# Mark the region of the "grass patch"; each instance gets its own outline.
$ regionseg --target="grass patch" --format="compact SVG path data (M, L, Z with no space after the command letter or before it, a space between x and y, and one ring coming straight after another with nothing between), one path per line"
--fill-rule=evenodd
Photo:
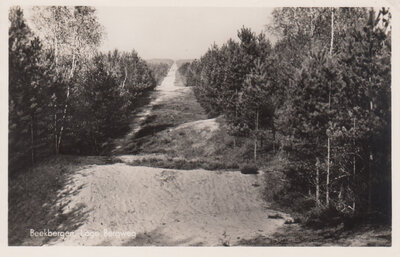
M238 169L238 164L229 164L222 162L211 161L204 159L187 159L175 157L150 157L148 158L143 158L131 161L125 162L129 165L136 166L147 166L159 168L179 169L184 170L190 170L197 169L201 168L207 170L233 170Z

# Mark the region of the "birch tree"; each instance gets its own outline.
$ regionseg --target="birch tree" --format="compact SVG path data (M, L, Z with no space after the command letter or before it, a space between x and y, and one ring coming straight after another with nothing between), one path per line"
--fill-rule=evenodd
M55 71L55 76L60 76L63 81L64 87L62 95L53 94L54 122L53 124L54 128L55 152L59 154L64 130L67 125L67 118L70 98L76 88L74 86L75 75L77 70L82 68L86 60L94 54L102 38L102 27L98 22L94 8L77 6L73 7L63 6L49 6L45 7L33 7L33 21L35 28L39 35L43 40L44 47L54 52Z

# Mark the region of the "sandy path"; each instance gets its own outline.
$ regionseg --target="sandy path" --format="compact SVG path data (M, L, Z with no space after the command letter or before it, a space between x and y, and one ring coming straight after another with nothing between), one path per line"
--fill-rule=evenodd
M176 77L177 67L175 61L160 85L156 87L150 96L150 103L147 105L142 107L136 115L132 123L131 130L126 136L122 138L115 141L115 149L113 150L113 154L117 154L121 153L120 149L128 142L139 132L142 127L143 122L145 121L147 117L151 115L153 107L161 102L166 101L170 99L186 93L190 90L189 88L180 86L176 86L174 82Z
M253 238L259 235L269 236L283 224L284 219L268 219L268 215L277 213L269 210L260 196L262 188L262 175L244 175L239 172L223 172L200 170L191 171L132 166L120 163L110 165L94 165L73 175L71 186L64 190L77 193L63 198L63 202L68 203L63 214L67 217L72 210L81 209L82 215L74 222L82 224L72 235L48 242L49 244L64 245L201 245L209 246L222 245L233 245L241 239ZM177 86L175 82L176 65L175 63L162 83L151 96L151 102L141 110L135 121L137 125L125 139L124 144L139 131L145 118L150 114L154 105L188 93L189 88ZM197 121L179 126L199 126L206 123ZM129 235L105 234L104 230L123 233L133 232ZM209 123L216 122L211 119Z
M86 215L82 226L71 236L49 243L60 245L203 245L210 246L227 244L231 245L242 239L250 238L260 235L269 236L284 223L282 219L268 219L268 215L277 212L266 209L265 203L260 199L261 175L244 175L239 172L220 172L201 170L182 171L157 168L130 166L123 164L92 166L74 175L73 179L75 188L80 188L79 193L63 200L70 202L65 210L66 214L71 210L82 206ZM136 236L108 236L104 233L104 229L116 232L135 232ZM98 234L87 235L86 232L97 232Z

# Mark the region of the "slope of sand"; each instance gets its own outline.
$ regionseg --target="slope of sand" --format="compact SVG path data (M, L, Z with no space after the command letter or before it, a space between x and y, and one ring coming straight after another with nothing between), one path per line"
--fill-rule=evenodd
M68 245L202 245L208 246L223 245L235 245L240 239L253 238L259 235L269 236L284 223L284 219L268 219L268 215L277 213L267 209L260 195L262 188L262 175L244 175L239 172L225 172L200 170L172 170L128 165L123 163L108 165L97 165L84 169L73 175L71 188L64 188L67 192L77 192L71 195L66 193L59 206L66 205L61 216L69 217L69 212L79 209L82 214L74 223L81 224L73 235L52 240L47 244ZM193 90L176 82L177 64L173 64L167 76L152 94L150 104L144 107L135 120L131 133L119 142L120 149L125 149L124 144L131 144L139 130L143 129L145 119L154 112L154 105L166 109L166 103L184 101ZM163 132L178 133L185 131L185 137L190 137L193 141L191 147L207 143L210 136L218 130L219 126L215 119L202 119L185 123ZM125 162L144 156L138 155L125 155L115 157ZM137 236L128 235L122 236L103 234L105 230L123 233L132 232ZM170 147L182 147L172 143ZM182 114L184 110L173 110ZM190 116L197 117L196 112Z
M73 176L74 186L78 193L62 200L71 202L64 209L66 214L80 206L85 214L83 225L76 230L74 235L48 243L60 245L202 245L210 246L219 245L231 245L236 243L241 239L252 238L258 235L269 236L284 223L284 219L268 219L268 215L276 213L267 209L260 196L261 185L261 175L244 175L239 172L220 172L200 170L187 171L145 167L131 166L125 164L101 165L95 165L81 171ZM135 232L137 236L108 236L104 234L104 229L115 232Z

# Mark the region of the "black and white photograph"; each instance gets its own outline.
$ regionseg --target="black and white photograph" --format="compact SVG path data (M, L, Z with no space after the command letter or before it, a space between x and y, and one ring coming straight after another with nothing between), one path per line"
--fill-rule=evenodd
M392 189L392 145L392 102L392 44L393 18L400 8L399 3L382 1L374 6L349 4L326 6L276 3L252 5L189 5L178 2L167 4L117 4L92 1L85 4L60 4L55 1L43 3L8 3L2 13L7 14L7 61L4 90L7 108L1 118L7 132L4 139L6 152L2 154L7 165L4 171L6 226L4 230L7 247L101 246L148 247L205 247L259 249L302 247L307 248L341 247L357 249L390 249L395 245L392 236Z

